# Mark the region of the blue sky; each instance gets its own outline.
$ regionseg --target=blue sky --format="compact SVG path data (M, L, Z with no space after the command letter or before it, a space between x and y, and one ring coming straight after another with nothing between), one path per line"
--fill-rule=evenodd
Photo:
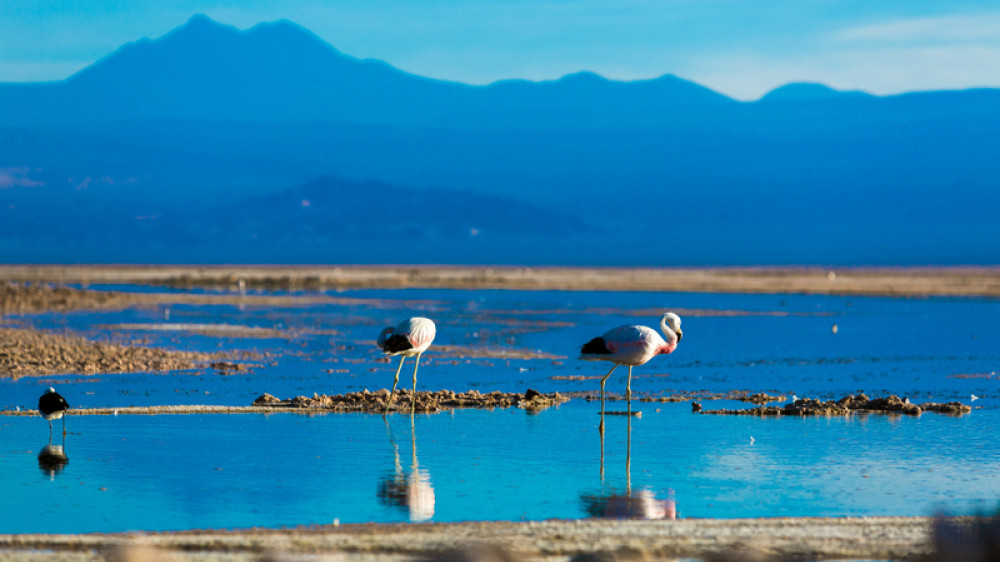
M66 77L126 43L142 37L159 37L197 13L240 28L284 18L301 24L350 56L380 59L411 73L480 85L505 78L550 79L585 69L616 79L652 78L669 72L740 99L755 99L776 86L795 81L821 82L840 89L860 89L881 95L916 90L1000 86L1000 3L995 0L665 0L661 1L527 0L424 0L420 2L376 0L253 0L240 2L228 0L92 0L0 0L0 82L56 80Z

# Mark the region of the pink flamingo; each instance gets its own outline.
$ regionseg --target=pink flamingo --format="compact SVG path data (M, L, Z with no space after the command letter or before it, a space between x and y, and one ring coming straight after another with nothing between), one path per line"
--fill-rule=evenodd
M415 411L416 397L417 371L421 354L428 349L436 336L436 326L432 320L421 317L413 317L403 321L394 327L388 327L382 330L378 337L377 344L386 355L400 355L401 359L395 375L394 382L383 416L387 414L393 398L394 392L399 380L399 375L404 361L406 357L416 356L416 362L413 373L413 407Z
M619 365L628 365L629 370L626 394L629 411L631 407L631 384L632 366L643 365L658 354L671 354L676 348L682 337L680 316L669 311L660 318L660 329L666 337L666 341L653 329L645 326L635 325L619 326L592 340L582 346L580 359L595 361L602 360L614 363L613 367L601 380L602 416L605 410L605 382Z

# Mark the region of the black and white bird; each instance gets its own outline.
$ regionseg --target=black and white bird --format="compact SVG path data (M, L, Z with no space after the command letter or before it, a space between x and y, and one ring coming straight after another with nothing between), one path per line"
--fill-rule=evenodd
M386 355L400 355L401 359L395 375L393 386L383 415L387 414L392 402L395 389L399 380L399 375L404 361L406 357L416 356L416 362L413 373L413 406L415 410L416 398L417 372L421 354L429 348L436 335L436 326L432 320L422 317L412 317L401 322L396 327L388 327L382 330L377 339L377 344Z
M39 399L38 409L42 416L49 422L50 434L51 436L52 428L51 420L63 418L63 434L66 434L64 413L70 408L64 397L57 393L51 386Z

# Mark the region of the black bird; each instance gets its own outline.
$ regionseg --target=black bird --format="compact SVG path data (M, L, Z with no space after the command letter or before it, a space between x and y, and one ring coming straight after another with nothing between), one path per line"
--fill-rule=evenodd
M51 436L52 428L51 420L63 418L63 434L66 434L64 414L70 407L64 398L54 390L51 386L39 399L38 409L41 414L49 423L50 431Z

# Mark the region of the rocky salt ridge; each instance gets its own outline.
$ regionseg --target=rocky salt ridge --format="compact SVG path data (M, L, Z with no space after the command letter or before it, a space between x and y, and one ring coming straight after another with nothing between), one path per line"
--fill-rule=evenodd
M657 397L639 397L638 402L652 402L669 403L700 400L731 400L763 405L771 402L784 401L788 399L783 395L771 395L764 392L753 393L743 390L734 390L723 393L702 391L691 391L671 394L667 396ZM607 398L619 400L623 399L622 395L608 393Z
M495 408L517 407L529 410L539 410L568 401L569 398L558 393L544 394L529 388L525 393L507 393L496 391L485 394L472 390L459 393L450 390L428 391L417 391L415 409L413 405L413 394L412 390L402 389L395 393L390 411L403 411L432 412L457 408ZM325 395L315 394L311 397L301 396L283 400L266 393L256 399L252 406L343 412L363 412L380 413L385 411L390 393L388 389L381 389L375 392L365 391L335 395Z
M23 284L0 281L0 315L11 314L27 314L52 311L64 311L86 309L124 308L131 298L125 293L109 291L92 291L63 287L54 287L43 284Z
M919 415L926 411L955 415L971 412L971 407L958 402L914 404L893 394L888 397L871 399L864 394L846 396L836 401L821 401L817 399L801 399L783 406L764 406L747 409L732 409L702 410L700 414L733 415L775 416L789 415L794 416L844 416L853 414L874 412Z
M229 355L167 350L89 341L82 338L29 330L0 328L0 377L19 378L25 376L39 376L55 374L68 374L125 373L145 371L161 372L205 367L211 360Z

